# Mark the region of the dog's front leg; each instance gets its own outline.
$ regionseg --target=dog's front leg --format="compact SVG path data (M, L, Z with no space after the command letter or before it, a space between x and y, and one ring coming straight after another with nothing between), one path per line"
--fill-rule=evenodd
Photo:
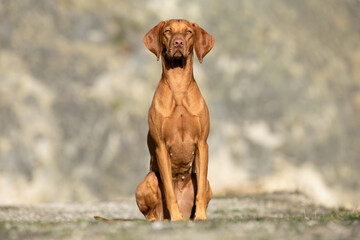
M206 194L206 183L207 179L208 163L208 144L204 141L200 141L198 145L198 149L199 155L196 159L196 166L197 188L196 203L195 220L205 220L207 219L206 212L207 205Z
M182 215L181 215L174 191L172 182L171 163L169 156L164 143L159 143L156 149L156 153L159 169L160 175L163 183L166 202L166 204L170 214L171 220L174 221L182 220Z

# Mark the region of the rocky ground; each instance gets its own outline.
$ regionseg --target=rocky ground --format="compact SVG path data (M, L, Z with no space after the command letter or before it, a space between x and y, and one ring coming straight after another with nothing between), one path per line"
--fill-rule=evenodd
M214 198L211 202L208 209L208 221L204 222L187 221L183 222L146 222L138 211L134 199L130 198L115 202L84 204L50 204L27 206L0 206L0 239L201 239L237 239L241 238L250 239L360 239L360 212L341 208L331 209L316 205L304 194L280 192L276 193L218 198ZM118 220L112 224L94 220L93 215L97 215Z

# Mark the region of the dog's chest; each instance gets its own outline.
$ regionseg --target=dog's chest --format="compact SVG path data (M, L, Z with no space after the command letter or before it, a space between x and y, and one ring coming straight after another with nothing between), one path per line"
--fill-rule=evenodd
M201 130L200 122L198 117L192 115L188 112L184 106L176 106L172 114L168 117L164 119L162 129L162 134L170 156L173 162L176 162L181 165L183 164L187 165L193 160L195 153L195 145L199 138Z
M200 122L198 117L193 115L187 111L184 106L180 105L175 107L174 110L170 116L164 119L162 129L163 137L166 143L167 142L179 141L184 142L189 141L193 141L197 140L200 134L201 128Z

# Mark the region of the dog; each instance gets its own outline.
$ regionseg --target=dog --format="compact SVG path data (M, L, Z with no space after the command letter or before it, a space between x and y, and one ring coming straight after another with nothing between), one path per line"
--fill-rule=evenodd
M155 92L148 114L149 131L147 141L150 157L150 171L145 178L138 186L135 194L138 207L148 221L168 219L174 221L190 219L207 220L206 210L212 195L210 185L207 178L208 166L208 147L207 140L210 128L209 113L206 103L193 76L193 55L194 49L200 64L208 52L212 49L215 41L213 37L195 23L179 19L162 21L150 30L143 39L145 45L162 63L162 75Z

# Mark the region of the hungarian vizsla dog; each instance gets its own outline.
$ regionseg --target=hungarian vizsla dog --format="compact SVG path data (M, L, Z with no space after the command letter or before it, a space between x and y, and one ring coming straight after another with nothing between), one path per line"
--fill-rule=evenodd
M214 38L195 23L184 20L170 20L161 22L146 34L143 40L145 45L157 58L162 60L162 75L155 92L148 116L149 129L147 142L151 157L150 164L150 171L145 178L138 186L136 192L137 205L146 218L151 221L156 220L169 219L173 221L189 219L207 220L206 210L212 194L207 176L208 166L208 147L207 140L210 125L208 109L193 76L193 48L201 64L204 57L212 48L214 44Z

